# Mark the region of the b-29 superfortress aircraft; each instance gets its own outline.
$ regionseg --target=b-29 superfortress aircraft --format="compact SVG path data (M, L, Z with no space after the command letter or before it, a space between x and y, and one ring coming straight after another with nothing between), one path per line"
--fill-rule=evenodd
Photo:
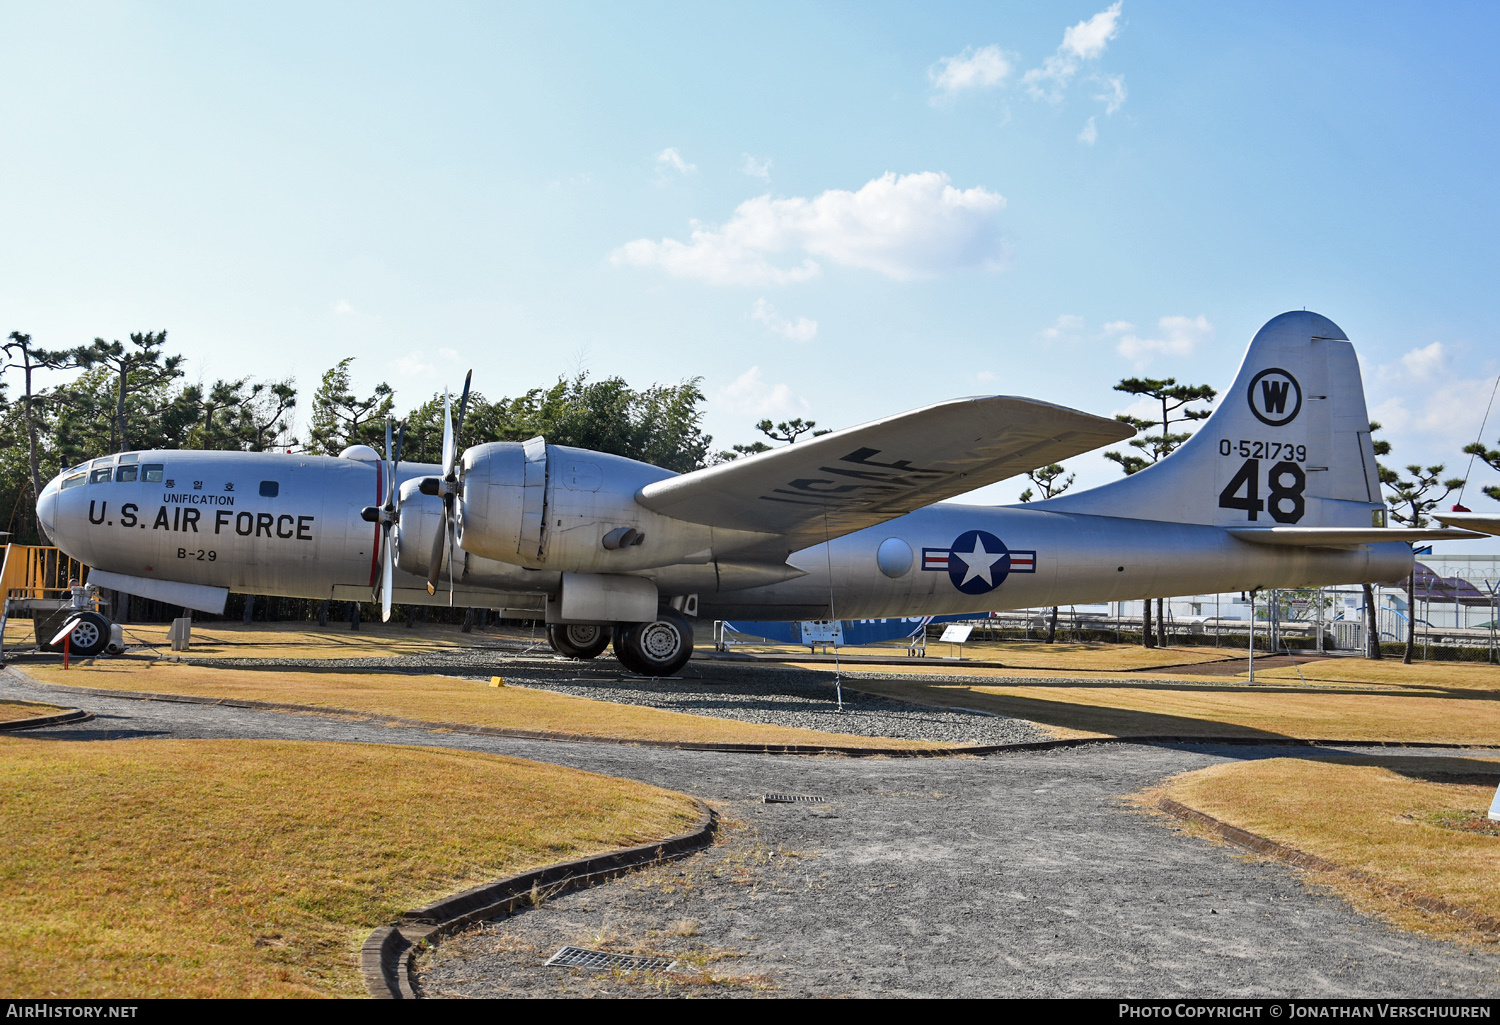
M90 584L220 614L229 591L384 603L457 604L543 617L555 651L579 659L595 658L611 643L627 670L657 676L674 674L691 656L694 619L807 620L922 616L1216 592L1399 580L1413 567L1411 541L1479 536L1465 530L1388 528L1355 349L1335 323L1312 312L1290 312L1272 319L1253 338L1234 383L1199 430L1172 455L1131 476L1091 490L1018 506L981 507L943 500L1131 436L1119 421L1032 399L1004 396L955 399L681 475L624 457L532 441L475 445L459 454L449 416L442 465L401 463L388 438L386 459L365 445L329 456L170 450L119 453L64 471L38 498L39 519L60 550L92 567Z

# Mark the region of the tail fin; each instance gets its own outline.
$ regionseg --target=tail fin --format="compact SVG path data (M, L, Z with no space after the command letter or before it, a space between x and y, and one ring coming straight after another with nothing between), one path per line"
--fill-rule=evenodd
M1352 344L1334 322L1312 312L1298 311L1275 316L1253 338L1232 387L1219 395L1217 408L1198 431L1170 456L1126 478L1076 495L1064 495L1041 504L1047 508L1130 518L1232 526L1372 527L1383 506L1360 373Z

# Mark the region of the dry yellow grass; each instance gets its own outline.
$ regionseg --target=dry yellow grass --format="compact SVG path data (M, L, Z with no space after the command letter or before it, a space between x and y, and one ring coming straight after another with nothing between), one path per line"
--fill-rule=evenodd
M1500 700L1476 692L1438 693L1379 692L1285 687L1262 689L1238 685L1144 681L1138 686L1060 684L1007 686L987 683L928 682L909 678L845 681L845 686L911 701L973 708L1031 720L1063 737L1096 735L1147 736L1151 735L1414 741L1465 744L1500 743Z
M370 929L434 898L526 868L673 835L697 820L691 799L643 784L500 756L432 749L299 742L147 740L84 745L0 737L0 911L9 933L0 950L0 968L9 996L35 998L362 996L357 951Z
M962 656L962 662L955 658L955 664L976 660L1002 663L1003 671L1030 670L1045 672L1134 672L1157 667L1202 664L1242 657L1243 653L1233 649L1188 647L1147 649L1139 645L1083 644L979 641L956 646L930 641L927 648L930 657ZM904 657L905 648L885 646L843 647L839 652L849 655L884 655L897 659ZM741 648L736 644L736 650L794 655L806 653L806 646L774 645ZM888 667L892 672L931 673L951 672L952 668L898 665ZM964 671L983 671L994 667L964 667Z
M798 744L852 746L881 749L942 746L931 742L854 736L678 713L641 706L591 700L520 687L490 688L486 682L433 675L323 671L312 672L224 667L121 659L105 660L64 671L60 666L29 666L24 670L37 680L75 686L290 703L435 722L646 740L751 744Z
M1343 684L1443 690L1452 689L1500 692L1500 666L1449 662L1415 662L1410 665L1403 665L1399 658L1376 661L1340 658L1314 662L1294 668L1280 668L1257 673L1257 680L1298 681L1298 668L1306 681Z
M66 711L66 708L45 704L20 701L0 700L0 722L10 722L18 720L54 715Z
M404 656L460 647L471 648L490 646L502 635L495 631L476 631L465 635L457 625L421 624L409 630L400 622L363 622L359 631L351 631L347 624L332 623L324 629L308 623L253 623L249 628L233 622L215 622L193 624L190 653L192 658L280 658L315 659ZM170 624L133 624L123 627L128 644L148 644L165 652L171 650L166 634Z
M1495 885L1495 865L1500 852L1500 837L1431 824L1442 813L1460 812L1483 818L1500 780L1500 761L1462 758L1401 758L1326 759L1315 756L1222 764L1171 780L1159 793L1223 821L1413 892L1429 896L1500 918L1500 892ZM1472 931L1461 923L1416 911L1355 882L1317 872L1313 876L1401 923L1453 934ZM1490 774L1490 782L1480 783L1471 777L1476 773Z

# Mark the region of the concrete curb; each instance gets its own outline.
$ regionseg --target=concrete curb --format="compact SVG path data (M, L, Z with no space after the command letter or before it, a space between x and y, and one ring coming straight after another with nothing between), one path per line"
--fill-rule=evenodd
M1221 838L1237 846L1305 870L1328 873L1359 883L1400 902L1437 915L1453 918L1480 931L1491 942L1500 940L1500 919L1447 901L1388 883L1368 873L1342 867L1311 854L1237 827L1166 797L1161 797L1154 803L1157 809L1176 818L1202 825Z
M716 827L715 815L707 805L695 798L700 818L691 829L660 841L556 864L514 875L446 897L405 913L400 923L374 929L362 946L360 966L369 997L376 999L418 999L411 977L413 958L424 943L433 942L471 923L510 914L568 890L599 883L629 871L682 857L710 844Z
M85 721L93 719L94 713L75 708L56 714L25 719L0 722L0 732L24 730Z
M1003 745L975 745L934 748L896 748L814 745L735 744L657 740L572 734L491 727L381 715L362 710L189 695L77 687L39 682L12 666L2 671L15 673L32 686L54 692L146 701L172 702L259 710L318 714L472 735L551 742L616 745L705 752L806 756L831 755L854 757L919 758L975 756L1050 750L1111 743L1151 745L1169 744L1308 747L1344 747L1462 749L1483 750L1500 749L1500 744L1472 744L1439 742L1176 735L1107 736L1071 738Z

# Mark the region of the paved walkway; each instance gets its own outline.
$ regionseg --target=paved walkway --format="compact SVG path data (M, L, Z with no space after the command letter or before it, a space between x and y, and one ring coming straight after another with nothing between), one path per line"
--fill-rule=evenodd
M131 737L249 737L421 744L518 755L641 780L698 795L718 807L726 824L722 843L685 861L546 902L542 908L447 942L421 966L419 985L431 995L657 993L639 980L544 968L539 963L565 942L667 951L703 974L703 992L716 994L993 996L1500 996L1500 958L1488 948L1446 943L1401 933L1308 886L1293 869L1245 859L1233 849L1180 835L1120 800L1172 774L1235 758L1308 754L1304 749L1113 745L982 758L911 760L773 757L506 740L392 727L322 716L74 695L97 719L24 735L89 742ZM0 673L0 696L48 701L49 691ZM760 803L766 791L823 797L818 805Z

